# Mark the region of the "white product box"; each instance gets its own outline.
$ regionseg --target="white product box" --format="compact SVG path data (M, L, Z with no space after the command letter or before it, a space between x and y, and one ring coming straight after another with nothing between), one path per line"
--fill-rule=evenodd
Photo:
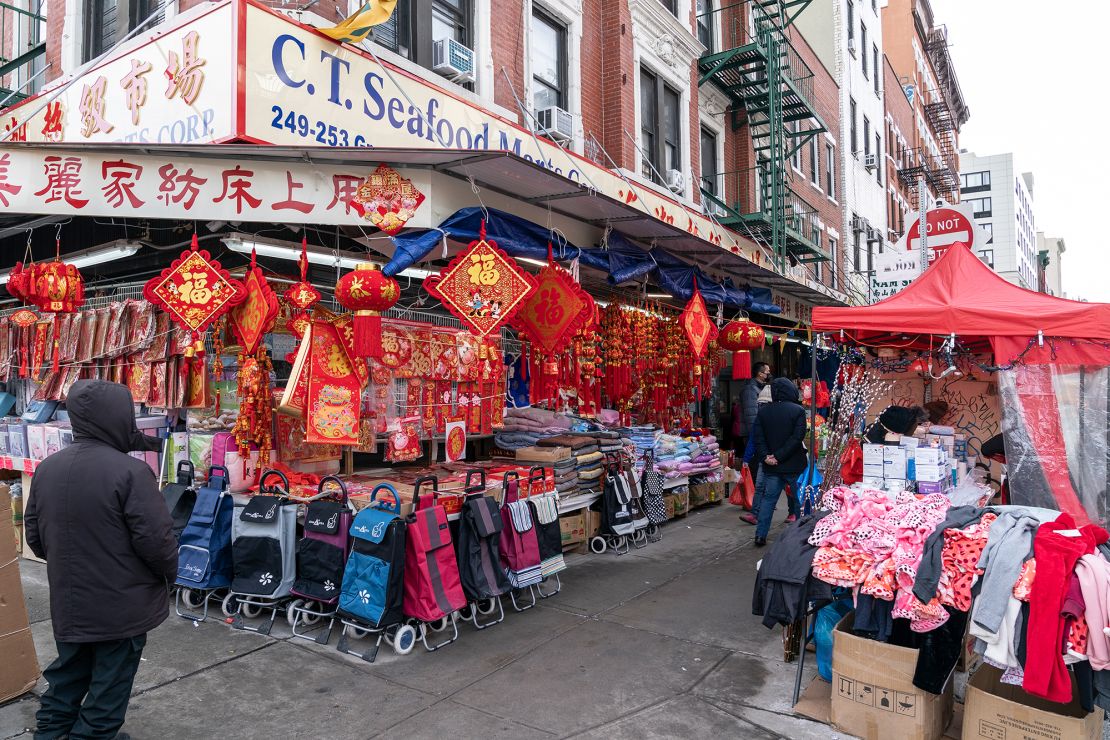
M900 480L904 482L907 477L907 457L906 450L901 447L887 446L884 450L884 477L888 479Z
M46 426L39 424L27 425L27 457L33 460L40 461L46 458Z
M882 466L884 463L884 451L885 445L873 444L863 444L863 461L865 466L870 465L877 465Z

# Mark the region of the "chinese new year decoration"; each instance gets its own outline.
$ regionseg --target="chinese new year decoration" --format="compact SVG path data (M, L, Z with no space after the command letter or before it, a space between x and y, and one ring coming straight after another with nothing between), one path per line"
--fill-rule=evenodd
M351 326L320 318L313 322L302 343L308 343L306 396L304 402L306 440L311 443L356 446L360 443L360 417L361 391L365 381L357 371L356 364L362 361L351 357L350 348L344 339L345 330L349 331Z
M343 276L336 285L335 296L340 305L354 312L354 351L358 356L381 359L383 355L381 312L390 309L400 297L400 289L396 280L383 274L377 266L371 263L358 263L353 271Z
M522 303L512 322L537 349L548 355L554 355L564 350L574 336L593 316L594 302L569 272L553 263L550 244L549 247L548 264L541 269L536 279L536 288Z
M480 226L479 239L469 244L466 250L455 258L438 279L428 278L424 284L429 293L440 300L475 336L484 337L498 329L508 321L535 289L536 280L492 241L487 241L484 221Z
M706 308L705 302L697 286L695 277L693 294L680 317L680 322L688 340L690 348L697 359L702 358L705 354L710 342L717 338L718 331Z
M381 164L358 189L356 194L351 200L351 205L362 217L387 234L396 235L415 214L425 197L411 182L389 166Z
M765 343L765 333L762 327L745 318L731 321L721 330L719 340L720 348L733 353L732 364L732 377L735 380L751 378L750 351L761 348Z
M269 284L256 262L256 253L252 250L251 263L243 282L246 292L246 299L228 313L227 324L246 355L254 355L258 349L264 335L272 329L280 308L277 296Z
M6 288L11 296L23 302L28 302L28 294L30 286L31 275L29 269L25 270L22 262L17 262L10 272Z
M73 313L84 303L84 285L82 276L75 266L62 262L60 258L60 238L56 243L56 255L54 261L34 264L24 270L19 264L13 269L9 284L9 290L15 296L38 307L43 312L56 314ZM59 331L53 331L53 370L58 372L60 352ZM14 291L11 281L15 280Z
M180 257L159 275L147 282L144 288L144 298L165 309L179 326L193 333L202 333L219 317L246 299L247 293L242 283L232 278L206 250L199 250L197 237L194 233L190 249L183 251Z
M272 392L270 384L271 362L264 347L259 347L254 355L239 353L238 394L240 402L240 413L232 430L245 469L251 454L250 446L252 441L259 446L259 465L264 468L269 462L270 451L273 447L272 433Z
M300 280L292 285L284 292L283 296L290 305L302 312L309 310L322 299L321 293L308 281L307 274L308 263L307 256L307 239L302 237L302 251L299 258Z

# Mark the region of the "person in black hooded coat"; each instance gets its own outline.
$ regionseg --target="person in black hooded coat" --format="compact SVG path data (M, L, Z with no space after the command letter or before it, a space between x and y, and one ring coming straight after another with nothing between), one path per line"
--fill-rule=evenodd
M132 396L126 385L83 379L72 386L66 403L74 433L74 443L42 461L36 471L24 521L27 544L36 555L46 560L54 634L59 656L43 673L50 686L42 697L35 738L115 738L122 726L147 633L168 618L167 586L177 575L177 546L172 530L172 522L150 466L126 453L149 445L136 428Z
M804 442L806 431L806 414L799 401L800 396L796 385L787 378L777 378L771 382L772 402L759 409L754 426L754 442L757 458L763 464L764 490L760 505L755 541L756 546L764 546L780 495L786 486L792 484L805 469L808 461Z

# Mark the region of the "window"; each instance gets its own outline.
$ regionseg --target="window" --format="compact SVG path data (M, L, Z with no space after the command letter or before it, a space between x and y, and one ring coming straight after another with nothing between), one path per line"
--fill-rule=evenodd
M848 0L847 5L847 10L846 15L847 21L846 25L847 27L849 46L851 46L851 42L855 40L855 22L854 5L852 0Z
M859 150L858 146L857 125L857 105L855 99L850 97L850 136L851 152L853 156L857 156Z
M697 35L699 40L706 48L708 52L713 52L714 48L714 29L713 20L714 20L712 0L697 0L696 8L697 18Z
M860 46L861 52L862 71L865 78L869 76L868 69L868 57L866 48L868 44L867 29L865 25L861 21L861 42Z
M834 145L826 143L825 173L825 190L829 197L835 199L836 195L835 184L835 165L834 161L835 153Z
M877 166L875 167L876 177L876 181L880 184L882 184L882 173L884 168L884 164L882 158L882 139L881 134L877 132L875 135L875 151Z
M968 199L965 201L973 210L973 215L975 219L992 217L992 200L989 196L984 198L978 198Z
M432 67L433 42L451 38L472 49L470 33L470 0L408 0L408 2L399 2L390 18L385 22L374 27L371 38L380 45L427 68Z
M870 130L870 120L865 116L863 116L863 132L864 154L868 156L871 152L870 141L871 143Z
M860 272L862 268L862 246L861 242L862 232L857 230L853 230L853 268L856 273Z
M700 147L701 189L715 196L719 194L717 179L718 172L717 155L717 136L712 132L702 126L700 133L701 138Z
M677 0L659 0L662 5L670 12L675 15L677 15Z
M816 136L810 140L809 152L810 166L810 181L815 187L820 188L820 179L819 148Z
M46 35L46 21L20 13L15 15L12 27L11 48L13 57L40 45ZM13 75L6 87L30 95L40 93L46 78L42 73L45 67L46 55L40 54L29 62L22 65L13 71ZM24 2L14 4L35 13L44 12L45 0L24 0ZM6 60L2 49L0 49L0 59Z
M961 193L972 193L976 192L987 191L991 189L991 171L984 171L960 174L961 186Z
M533 10L531 32L531 55L534 110L538 111L553 106L567 109L567 57L566 28L534 6Z
M873 45L872 53L874 74L873 77L874 91L878 96L880 93L880 88L881 70L879 52L877 45Z
M986 264L993 269L995 267L994 254L994 249L985 249L979 251L980 259Z
M986 244L992 244L994 240L993 229L993 224L990 222L987 222L978 224L988 233L989 237Z
M830 236L828 240L828 252L832 260L830 267L830 286L834 289L838 289L838 272L835 265L838 261L838 240Z
M680 94L668 86L658 77L645 69L641 69L641 147L643 151L644 163L642 175L660 184L665 184L668 169L682 170Z
M796 121L789 121L786 125L788 135L786 138L788 148L794 148L790 158L792 167L800 172L802 171L802 154L801 149L798 145L798 138L796 135L801 125Z

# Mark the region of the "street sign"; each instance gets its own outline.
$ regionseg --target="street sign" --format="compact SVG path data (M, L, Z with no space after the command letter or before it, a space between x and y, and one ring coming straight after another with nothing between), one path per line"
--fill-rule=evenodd
M928 211L926 222L927 235L926 241L929 252L929 260L930 264L953 244L958 242L966 245L974 250L976 246L975 242L976 230L974 223L966 214L952 207L942 207ZM920 255L920 218L913 221L906 233L906 250Z

